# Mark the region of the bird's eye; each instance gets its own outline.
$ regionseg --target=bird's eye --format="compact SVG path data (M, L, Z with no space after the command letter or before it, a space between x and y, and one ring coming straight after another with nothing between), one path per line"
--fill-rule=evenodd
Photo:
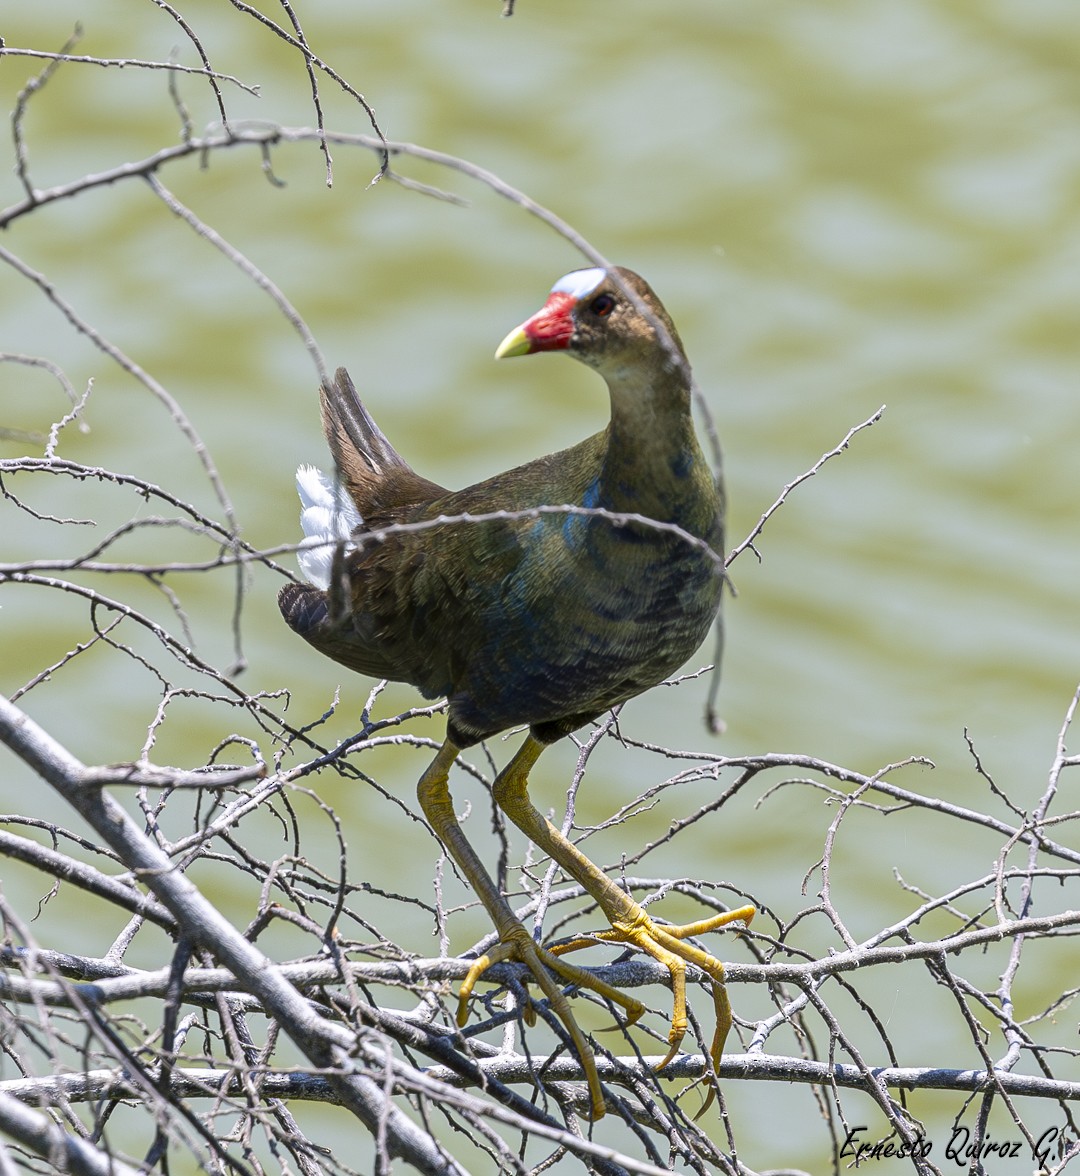
M591 302L589 307L590 311L598 317L606 317L611 313L616 304L615 298L609 294L605 293L599 295Z

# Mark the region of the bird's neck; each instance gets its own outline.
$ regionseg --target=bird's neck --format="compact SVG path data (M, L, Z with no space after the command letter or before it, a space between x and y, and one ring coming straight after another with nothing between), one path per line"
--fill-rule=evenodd
M654 365L634 365L633 369L608 374L612 412L601 478L603 499L610 509L642 514L663 521L681 521L688 510L695 513L713 478L697 441L691 414L690 376L688 366L659 361Z

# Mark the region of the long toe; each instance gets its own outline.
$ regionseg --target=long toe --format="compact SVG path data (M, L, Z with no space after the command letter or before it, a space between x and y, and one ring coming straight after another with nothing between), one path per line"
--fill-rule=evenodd
M573 1014L568 999L553 976L558 976L562 981L593 992L625 1010L628 1024L633 1024L645 1011L641 1002L594 976L591 972L572 964L537 944L522 926L509 930L496 947L473 963L460 988L457 1018L460 1026L466 1021L468 1002L477 981L494 964L513 960L525 965L564 1026L582 1065L589 1088L593 1120L603 1117L605 1104L592 1047Z
M719 1065L732 1023L732 1015L722 962L688 940L692 937L740 921L747 925L756 913L752 905L744 907L681 926L657 924L639 907L635 916L625 922L616 920L610 930L597 932L590 938L583 937L559 946L556 950L563 952L575 950L592 942L624 943L640 950L666 967L669 973L673 996L672 1020L668 1036L668 1052L656 1068L660 1071L671 1062L678 1052L687 1029L685 963L691 963L709 977L713 992L716 1026L709 1052L714 1071ZM715 1091L711 1089L703 1112L715 1097Z

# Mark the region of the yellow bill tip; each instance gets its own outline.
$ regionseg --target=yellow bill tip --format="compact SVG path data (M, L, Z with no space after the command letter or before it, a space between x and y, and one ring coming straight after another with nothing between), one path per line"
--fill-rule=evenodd
M523 327L518 327L509 333L500 344L495 352L495 358L500 359L529 354L533 349L533 344Z

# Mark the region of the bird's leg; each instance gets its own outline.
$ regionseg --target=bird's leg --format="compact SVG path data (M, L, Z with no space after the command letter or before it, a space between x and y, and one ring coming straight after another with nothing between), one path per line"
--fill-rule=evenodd
M714 1066L718 1065L732 1020L721 961L685 940L735 921L749 922L755 912L750 905L681 927L659 925L652 921L642 907L595 865L533 806L527 792L529 772L545 746L531 734L493 784L493 797L501 809L539 848L548 854L595 898L611 925L612 929L552 947L553 955L568 952L598 941L627 943L637 947L669 969L673 993L673 1011L668 1054L657 1068L661 1069L675 1057L686 1031L685 964L690 961L711 979L718 1023L710 1051Z
M632 1024L645 1011L641 1003L599 980L587 971L557 957L537 944L517 919L462 831L454 811L448 785L449 772L460 750L451 740L447 739L418 782L418 800L429 823L484 905L498 932L501 944L473 964L461 987L457 1019L460 1026L466 1021L468 998L479 976L492 964L513 958L526 965L565 1027L581 1061L588 1082L594 1120L603 1116L605 1108L593 1051L573 1015L566 997L553 979L548 968L569 982L592 990L624 1007Z

